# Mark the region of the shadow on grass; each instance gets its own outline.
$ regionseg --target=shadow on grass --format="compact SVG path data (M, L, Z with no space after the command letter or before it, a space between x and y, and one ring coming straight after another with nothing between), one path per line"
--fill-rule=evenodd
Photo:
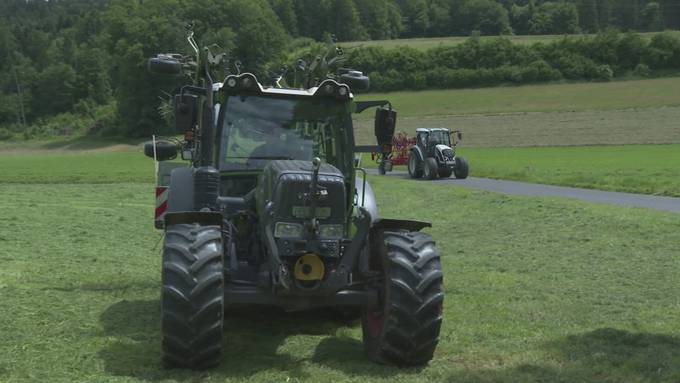
M660 334L636 333L615 329L606 328L572 336L545 344L545 363L537 364L525 364L508 369L478 370L462 370L450 375L449 381L462 382L676 382L680 381L680 338Z
M104 361L106 371L112 375L130 377L151 381L157 381L170 378L180 381L189 381L203 376L231 378L245 378L264 371L284 372L291 378L303 379L310 378L303 368L306 362L310 362L349 374L388 376L415 370L401 370L391 367L375 365L366 359L361 342L352 338L336 336L337 330L348 325L348 320L333 310L319 310L290 313L274 308L248 307L228 309L225 322L225 346L222 363L219 367L205 371L163 370L160 363L160 306L157 300L121 301L109 307L100 318L106 336L114 339L99 354ZM311 357L297 356L278 351L288 337L299 334L329 336L313 346Z

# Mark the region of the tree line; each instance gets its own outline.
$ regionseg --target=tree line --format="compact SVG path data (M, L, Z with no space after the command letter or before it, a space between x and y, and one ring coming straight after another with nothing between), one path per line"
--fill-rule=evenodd
M610 29L646 31L680 28L680 0L359 0L5 0L0 3L0 139L18 136L27 137L88 132L94 134L147 135L163 124L158 114L159 96L176 86L146 73L145 60L159 52L189 53L184 37L186 22L195 21L194 29L201 45L217 43L234 58L243 62L246 70L263 75L318 41L326 40L332 35L340 41L462 35L594 33ZM441 70L451 78L447 86L480 85L515 78L572 78L559 63L538 48L533 54L538 59L508 63L504 68L529 66L548 76L510 73L492 76L494 81L462 76L460 70L491 70L487 68L459 67L457 63L433 60L431 56L458 57L465 50L502 48L503 42L488 47L484 42L471 42L453 50L427 53L403 50L403 55L424 64L417 72L408 72L411 77ZM378 89L418 89L437 85L433 81L406 80L404 67L385 65L399 53L362 48L352 53L352 60L373 73ZM606 64L616 76L618 66L586 56L601 72ZM584 61L581 66L591 68L583 78L592 78L592 63ZM653 59L638 63L655 70ZM551 73L543 62L561 74ZM504 51L525 49L512 46Z
M680 69L680 35L676 33L660 33L649 39L633 32L621 33L610 31L593 36L567 37L548 43L538 43L530 45L516 44L507 38L484 39L473 37L456 46L434 48L426 51L405 47L398 49L386 49L378 46L355 49L349 55L350 66L360 68L367 72L371 79L371 90L378 91L413 90L491 86L506 84L522 84L564 80L609 81L616 77L644 77L677 74Z

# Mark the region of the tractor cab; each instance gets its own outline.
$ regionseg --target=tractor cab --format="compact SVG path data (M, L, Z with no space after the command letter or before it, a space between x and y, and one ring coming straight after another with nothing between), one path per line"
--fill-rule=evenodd
M263 87L252 74L227 77L219 93L219 98L222 102L218 116L215 142L216 164L223 180L228 180L223 184L223 194L230 196L245 195L249 190L243 190L243 181L250 174L250 183L254 186L257 177L271 161L292 160L311 162L315 157L336 168L350 181L354 174L352 153L354 141L351 116L351 94L347 85L328 80L319 86L308 90L298 90ZM241 179L237 184L227 181L234 177Z
M447 178L454 174L456 178L467 178L468 174L468 165L466 160L462 157L456 155L456 147L462 138L462 133L459 131L452 131L447 128L419 128L415 130L417 134L416 143L410 150L408 164L409 175L413 178L418 178L425 177L426 179Z
M417 128L417 143L424 148L432 148L437 145L441 144L446 146L453 147L451 143L451 130L444 128L431 128L433 129Z

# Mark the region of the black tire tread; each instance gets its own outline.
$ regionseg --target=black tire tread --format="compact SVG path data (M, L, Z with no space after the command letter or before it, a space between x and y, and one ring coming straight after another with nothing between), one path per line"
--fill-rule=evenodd
M409 152L409 159L407 165L410 177L416 179L422 178L423 174L423 162L419 160L418 154L414 151L413 150ZM410 165L412 156L413 157L415 158L415 166L413 170Z
M162 357L163 365L167 368L180 368L203 369L220 364L223 334L224 282L220 227L182 224L167 227L163 254L161 306Z
M456 179L465 179L468 177L469 173L469 165L467 161L464 157L456 157L456 164L454 168L454 175Z
M427 171L424 170L423 175L424 179L432 180L436 179L439 175L439 170L438 166L437 161L434 157L429 157L425 159L423 166L424 169L427 169Z
M423 365L431 360L439 340L439 336L442 320L442 312L444 293L441 266L435 243L428 234L417 232L384 232L384 239L387 255L386 285L385 322L382 335L378 338L367 339L367 332L364 330L364 342L370 358L377 362L409 366Z

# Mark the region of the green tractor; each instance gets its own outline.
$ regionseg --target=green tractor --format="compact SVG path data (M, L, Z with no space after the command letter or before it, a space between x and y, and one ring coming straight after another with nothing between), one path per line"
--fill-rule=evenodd
M357 71L341 70L297 88L277 86L265 86L251 73L230 74L220 83L211 79L219 58L206 49L199 51L191 35L188 39L196 52L195 58L165 53L149 60L150 71L173 76L192 70L193 84L183 86L174 99L174 118L182 140L156 139L144 145L145 154L159 162L155 227L163 230L161 310L162 362L168 368L204 369L221 363L221 350L230 344L224 337L224 320L234 305L271 305L291 311L325 308L360 312L365 353L375 362L409 366L426 364L432 357L439 340L444 292L440 258L433 238L420 230L432 226L427 222L380 218L375 196L363 170L356 167L352 114L377 106L376 125L380 132L393 132L396 113L386 101L356 102L351 91L368 88L368 78ZM190 166L168 162L180 155Z
M456 155L456 147L462 138L462 133L459 131L452 131L447 128L417 128L416 144L411 147L408 159L408 171L411 178L423 178L431 180L438 178L449 178L452 174L458 179L466 179L469 174L469 166L467 160L463 157Z

